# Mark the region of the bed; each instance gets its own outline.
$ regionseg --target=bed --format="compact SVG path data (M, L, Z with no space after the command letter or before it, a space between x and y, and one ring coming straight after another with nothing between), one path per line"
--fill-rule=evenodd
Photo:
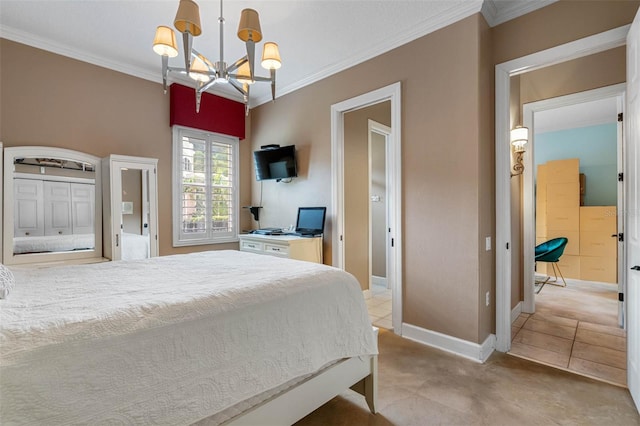
M124 232L122 233L121 256L121 260L135 260L150 258L150 244L149 235L141 235Z
M13 237L13 253L17 254L52 252L93 249L95 246L95 241L94 234L67 234L63 235L41 236Z
M237 251L217 251L106 263L42 268L12 267L17 283L8 298L0 301L0 422L4 424L291 424L350 386L364 394L371 409L375 410L377 343L358 282L350 275L328 266Z

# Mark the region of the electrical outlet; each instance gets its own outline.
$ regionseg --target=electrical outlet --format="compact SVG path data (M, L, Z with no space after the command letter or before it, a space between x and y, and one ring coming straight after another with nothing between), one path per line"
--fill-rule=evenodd
M485 242L485 249L486 251L490 251L492 247L491 239L490 235L489 237L486 237Z
M491 292L487 291L485 297L486 295L485 300L485 301L487 308L490 304L490 293Z

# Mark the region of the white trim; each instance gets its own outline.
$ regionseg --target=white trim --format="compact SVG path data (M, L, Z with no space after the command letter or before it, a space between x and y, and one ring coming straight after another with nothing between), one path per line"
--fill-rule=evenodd
M239 241L240 226L239 221L239 190L240 186L239 177L239 138L231 136L182 126L174 125L172 131L173 146L172 153L172 204L173 218L172 225L173 247L226 243ZM182 159L182 143L181 138L185 136L205 140L208 146L211 142L227 144L232 148L232 181L233 201L231 222L233 227L232 232L223 236L211 236L210 231L204 237L194 236L188 239L181 235L181 193L183 164ZM205 169L210 170L210 158L207 153ZM210 202L210 198L206 199Z
M365 300L367 300L372 298L372 292L368 289L364 290L363 291L363 296Z
M523 311L529 313L535 313L535 296L534 291L535 271L534 250L536 243L534 194L535 190L534 176L535 158L535 113L566 106L579 104L591 101L610 98L621 98L626 90L626 83L621 83L605 87L529 103L523 105L523 126L530 128L530 140L527 146L527 153L524 157L525 171L523 175L523 244L524 298ZM620 135L618 142L620 150L622 141ZM619 158L618 167L623 163ZM620 192L617 200L621 200Z
M518 304L512 309L511 314L511 325L517 319L522 312L522 308L523 304L522 302L518 302Z
M391 132L389 142L391 144L388 175L393 179L393 185L388 187L389 201L389 223L391 228L390 237L394 242L394 249L389 251L390 267L387 271L387 276L392 284L392 325L395 333L402 335L402 251L403 247L402 236L402 192L401 143L401 83L398 82L373 91L341 102L331 106L332 191L332 206L333 228L332 232L333 254L332 265L344 270L344 245L342 240L344 233L344 113L389 100L391 104Z
M511 251L507 247L511 240L510 193L510 144L509 137L510 77L518 74L614 48L625 44L629 25L627 25L522 57L497 65L495 71L495 135L496 175L496 326L497 350L507 352L511 345L510 313L511 287Z
M385 277L383 277L371 275L371 281L372 285L377 286L382 286L386 288L387 288L387 278Z
M412 41L480 12L482 3L477 0L461 2L452 2L450 9L424 22L420 25L416 25L404 31L399 31L396 37L387 38L382 44L378 44L368 49L358 53L345 60L321 70L289 85L278 88L277 95L280 97L333 75L406 44ZM266 94L255 99L251 104L252 108L271 101L271 94Z
M481 11L487 22L492 28L500 24L516 18L556 2L557 0L516 1L510 2L499 0L484 0ZM500 6L495 6L498 1Z
M490 334L482 344L475 343L437 332L429 330L411 324L403 323L403 337L413 340L419 343L445 351L480 363L484 363L495 349L496 335Z
M102 236L102 178L101 159L92 155L72 150L52 147L32 146L17 146L4 148L3 192L7 196L3 200L3 264L27 264L60 261L69 261L81 259L101 259L103 251ZM56 158L93 164L94 168L95 180L94 226L95 232L94 236L95 246L94 250L27 254L13 255L14 222L13 182L14 172L14 162L16 157L37 157Z

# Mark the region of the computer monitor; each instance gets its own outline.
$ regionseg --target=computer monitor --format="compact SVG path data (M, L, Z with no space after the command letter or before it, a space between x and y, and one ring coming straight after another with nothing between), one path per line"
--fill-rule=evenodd
M296 226L296 233L307 235L319 235L323 233L326 211L326 207L299 207Z

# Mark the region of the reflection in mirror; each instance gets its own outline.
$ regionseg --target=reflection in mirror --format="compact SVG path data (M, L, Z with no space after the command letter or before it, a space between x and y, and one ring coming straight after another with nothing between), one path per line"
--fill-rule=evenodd
M121 254L121 259L126 260L145 259L150 257L149 222L149 193L148 189L149 179L149 171L136 169L121 168L122 194L122 205L120 223L122 231Z
M13 147L5 149L4 214L4 263L12 264L98 257L102 256L102 244L100 214L100 167L98 159L89 155L64 149L40 147Z
M93 164L81 162L47 158L14 158L14 225L13 254L74 251L79 250L93 250L95 246L94 224L95 168Z

